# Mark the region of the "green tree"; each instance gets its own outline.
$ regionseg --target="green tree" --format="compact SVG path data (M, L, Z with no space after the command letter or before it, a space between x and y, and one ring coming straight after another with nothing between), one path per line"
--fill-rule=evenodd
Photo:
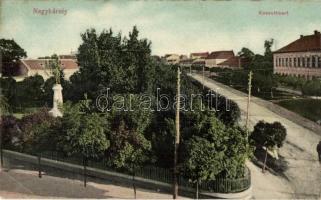
M151 113L149 110L142 110L139 103L139 97L136 95L129 95L132 97L125 98L127 103L131 102L132 111L120 111L113 109L107 119L111 122L111 128L108 137L112 141L110 147L107 152L108 158L108 165L117 169L121 169L125 170L130 173L133 177L133 184L135 199L136 197L135 174L138 168L142 167L143 164L147 162L152 160L151 151L151 145L150 141L146 139L144 132L150 123Z
M95 159L102 155L108 148L110 144L109 140L106 136L106 132L108 131L108 125L104 119L105 118L100 116L96 113L88 114L84 114L81 110L81 104L72 105L67 101L64 108L64 116L62 117L61 130L59 141L59 145L66 154L71 155L81 155L86 160L91 158Z
M189 140L187 142L185 155L186 159L183 165L184 174L196 185L196 199L198 199L199 193L199 185L204 181L211 180L215 180L215 178L223 169L222 165L224 157L224 151L217 151L215 144L204 138L198 136L194 136Z
M286 137L286 129L280 122L268 123L263 121L259 121L255 126L253 131L251 134L250 139L254 141L255 145L260 148L265 147L265 156L262 171L265 172L265 169L267 157L267 153L268 149L272 149L276 147L281 148Z
M98 34L97 34L95 29L88 30L81 35L83 43L79 47L77 57L80 68L80 72L71 77L71 81L77 88L81 83L82 87L77 89L81 97L84 93L88 93L88 97L91 99L95 98L103 87L110 87L112 91L116 91L116 93L140 93L149 89L149 86L153 81L155 67L152 61L151 56L150 42L145 39L138 39L138 31L136 27L130 32L128 40L126 37L122 38L121 34L114 35L112 30L105 30Z
M251 148L248 143L247 140L246 132L237 127L229 127L224 125L221 121L216 118L214 113L209 111L204 112L196 113L189 113L192 115L188 118L193 120L188 123L193 124L191 127L183 129L183 136L182 140L184 145L182 163L183 161L183 169L184 173L192 182L197 183L214 180L218 177L230 178L231 179L238 178L244 176L245 170L245 161L251 154Z
M24 49L23 49L12 39L2 39L4 38L0 39L0 48L1 56L2 60L1 61L3 65L2 72L3 76L11 76L18 75L17 73L19 65L19 60L22 58L27 57L27 55Z
M35 75L35 76L26 77L22 82L18 82L17 84L16 91L16 97L19 101L20 106L25 107L32 107L43 106L43 89L44 81L43 77L39 75Z
M9 107L8 101L6 97L0 92L0 111L1 115L3 115L8 114L10 108Z

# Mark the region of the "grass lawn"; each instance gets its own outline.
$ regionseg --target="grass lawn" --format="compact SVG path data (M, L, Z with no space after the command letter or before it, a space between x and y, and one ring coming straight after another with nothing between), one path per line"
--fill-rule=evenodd
M321 100L311 99L295 99L291 100L283 100L277 103L279 104L279 105L300 115L314 121L321 120Z

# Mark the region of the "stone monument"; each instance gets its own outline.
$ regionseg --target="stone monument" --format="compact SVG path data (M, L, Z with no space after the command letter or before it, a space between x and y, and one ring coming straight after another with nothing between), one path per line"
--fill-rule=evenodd
M63 114L62 113L59 108L59 106L61 106L63 102L62 89L62 88L61 84L55 84L52 89L53 89L54 93L53 98L53 108L48 112L53 115L51 116L58 117L62 117Z

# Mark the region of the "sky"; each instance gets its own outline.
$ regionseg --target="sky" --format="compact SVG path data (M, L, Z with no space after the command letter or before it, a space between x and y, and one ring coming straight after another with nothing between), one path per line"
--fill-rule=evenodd
M13 39L26 51L29 58L51 55L55 53L60 54L67 54L71 51L76 51L81 43L80 34L84 32L89 28L95 28L99 33L104 29L112 28L115 33L120 32L126 36L135 24L138 28L141 38L148 38L152 43L152 54L163 55L169 53L188 54L195 52L226 50L234 50L235 54L243 47L249 48L256 53L264 53L264 40L273 38L275 42L273 51L297 39L302 35L313 34L314 30L321 30L321 1L316 0L286 1L247 1L243 0L227 1L214 1L210 0L204 1L156 1L137 1L69 0L0 0L0 38ZM47 9L65 10L66 14L52 14L42 15L34 11ZM287 15L259 15L260 11L267 12L272 11L287 12Z

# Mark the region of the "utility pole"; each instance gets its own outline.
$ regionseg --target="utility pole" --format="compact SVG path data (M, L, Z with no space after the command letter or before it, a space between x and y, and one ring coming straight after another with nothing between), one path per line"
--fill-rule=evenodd
M178 67L177 74L177 94L176 113L176 119L175 124L176 122L176 134L175 139L174 158L174 166L173 183L173 199L176 199L178 196L178 175L177 164L178 152L180 140L180 121L179 117L180 105L180 67Z
M253 74L251 70L249 73L248 82L248 94L247 109L246 125L247 131L247 136L248 138L249 124L249 116L250 104L251 92L252 82L252 78Z
M204 81L205 77L204 79L205 73L205 68L204 70L205 66L203 66L203 79L202 80L203 84L202 82L203 88L204 90Z

